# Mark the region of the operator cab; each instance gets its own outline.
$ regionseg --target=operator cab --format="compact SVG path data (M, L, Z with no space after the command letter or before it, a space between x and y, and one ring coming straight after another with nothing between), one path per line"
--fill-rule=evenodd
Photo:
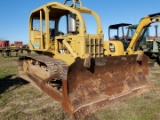
M121 23L119 24L110 25L108 29L108 34L109 40L120 40L120 41L126 36L127 30L123 28L130 26L128 25L132 25L128 23Z
M127 35L128 31L129 30L124 28L130 28L128 27L132 24L126 23L121 23L119 24L114 24L109 26L108 30L108 34L109 40L113 40L120 41L123 43L124 47L125 51L126 50L129 44L130 40Z
M89 54L92 58L99 57L103 57L103 45L104 37L101 23L100 18L97 13L87 8L82 6L79 0L72 0L73 4L69 5L62 4L57 2L52 2L42 6L32 11L30 16L29 23L30 42L29 43L30 49L33 50L40 52L44 54L49 53L53 56L57 58L59 58L63 56L70 56L71 52L72 54L72 61L74 61L74 57L79 56L83 58ZM85 17L87 18L91 18L92 16L92 19L95 23L95 33L89 33L88 31ZM78 8L77 6L78 2L80 4Z
M51 45L52 49L56 50L61 53L60 51L62 51L63 47L62 42L66 36L71 35L75 35L79 34L79 20L77 16L73 13L68 10L64 9L62 8L64 7L56 7L53 5L48 5L49 7L45 6L48 8L43 7L33 11L30 17L29 28L30 26L30 39L32 43L33 49L37 50L41 50L46 49ZM55 44L58 44L59 47L57 48L54 47Z

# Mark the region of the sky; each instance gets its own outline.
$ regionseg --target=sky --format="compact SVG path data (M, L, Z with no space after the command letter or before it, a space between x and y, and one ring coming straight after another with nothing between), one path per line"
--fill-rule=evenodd
M93 10L98 13L101 19L103 30L103 34L104 32L105 39L108 39L108 26L112 24L123 23L128 23L137 24L141 18L149 14L157 13L160 12L160 0L81 0L83 5L83 6L88 7L88 8ZM0 39L7 40L9 40L11 44L15 41L22 41L26 44L27 44L29 40L28 27L28 22L29 16L32 10L36 9L36 8L45 4L49 2L57 2L64 3L65 0L0 0ZM86 22L87 26L87 31L92 32L92 30L94 30L95 25L94 20L88 20L88 22Z

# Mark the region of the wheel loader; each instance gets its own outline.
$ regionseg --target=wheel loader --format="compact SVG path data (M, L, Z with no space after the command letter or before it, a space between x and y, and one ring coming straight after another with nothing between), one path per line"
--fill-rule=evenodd
M106 54L106 47L104 43L104 37L101 23L99 15L94 11L82 6L81 0L72 0L72 4L70 5L67 4L69 0L66 0L64 4L56 2L48 3L32 11L29 18L29 49L36 52L36 54L25 56L19 58L19 70L22 76L28 76L30 79L23 78L34 83L44 92L55 100L60 102L65 111L69 113L72 117L78 120L82 119L89 114L98 110L109 106L113 103L119 101L138 95L150 90L150 81L148 75L148 58L144 55L140 61L137 60L138 54L134 54L114 56L110 56ZM86 24L84 19L83 14L87 14L91 15L95 18L97 26L96 33L92 34L87 34ZM59 26L61 22L65 28L66 32L63 32Z

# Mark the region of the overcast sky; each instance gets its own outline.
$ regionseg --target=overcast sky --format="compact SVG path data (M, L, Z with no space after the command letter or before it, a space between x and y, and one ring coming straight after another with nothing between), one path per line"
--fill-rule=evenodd
M83 4L83 6L85 6L97 12L99 15L101 19L103 27L103 32L105 35L105 39L109 38L108 37L108 26L111 24L121 23L123 22L135 24L138 23L141 18L149 14L157 13L160 12L160 0L81 0ZM23 41L24 43L28 43L28 38L29 40L28 33L28 19L31 11L40 6L46 3L51 2L59 2L64 3L64 0L0 0L0 6L1 4L0 11L0 39L10 40L11 42L16 41ZM94 26L94 22L90 21L87 24L88 31L92 32Z

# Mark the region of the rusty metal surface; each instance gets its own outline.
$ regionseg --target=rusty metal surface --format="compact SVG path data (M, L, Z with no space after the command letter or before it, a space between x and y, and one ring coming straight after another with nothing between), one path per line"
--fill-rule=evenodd
M44 80L43 82L43 79L42 79L36 75L35 76L34 72L29 70L29 67L27 72L26 70L24 73L23 69L24 70L23 66L24 68L24 64L23 64L25 60L27 60L29 59L25 57L21 57L19 60L19 70L23 71L23 75L26 74L32 81L33 82L43 91L49 95L49 96L58 101L61 101L62 97L61 93L47 84ZM41 71L38 72L41 73Z
M21 62L19 62L22 70L22 61L24 60L33 59L43 63L47 66L47 70L49 71L50 75L45 79L40 78L37 73L33 71L33 66L29 68L30 70L26 72L26 73L39 88L51 97L61 103L63 108L71 115L75 117L76 120L83 119L87 115L100 109L104 108L117 101L120 101L128 98L145 92L149 90L151 84L149 80L148 73L148 57L144 55L141 63L136 62L137 55L122 56L108 57L101 58L91 59L90 68L84 67L84 60L79 59L69 67L62 61L51 58L47 56L43 56L41 55L37 56L33 55L35 56L31 56L25 57L20 59ZM53 77L57 77L61 78L62 84L62 91L59 91L49 84L48 82L55 78ZM42 71L38 71L42 74Z
M32 81L34 83L43 91L51 97L57 101L61 102L62 106L68 113L72 114L69 104L69 101L67 91L67 79L66 81L68 68L67 64L60 60L58 60L51 58L47 56L41 55L29 55L31 56L26 56L19 58L19 72L20 70L22 75L26 74ZM50 86L49 82L54 79L55 78L61 78L62 84L62 91L60 91L56 89L51 85ZM36 61L42 62L45 67L46 65L46 72L48 72L47 76L43 77L42 77L45 71L44 70L43 71L44 67L41 68L41 71L40 69L41 65L36 65L37 62ZM36 63L32 65L27 64L25 67L27 71L24 71L24 66L30 59ZM40 72L39 73L39 74L36 73ZM37 67L40 66L39 68Z
M61 93L49 85L47 84L41 79L30 73L27 73L27 74L39 88L51 97L57 101L61 101L62 100L62 96Z
M73 64L70 66L68 76L68 91L70 103L71 107L72 106L74 114L76 119L81 119L86 115L99 109L101 109L107 106L112 102L130 97L144 92L150 89L150 83L148 75L148 58L144 54L143 59L141 64L140 64L136 62L137 55L130 55L128 56L124 56L106 57L102 59L92 59L91 68L87 69L83 67L83 60L78 60Z

